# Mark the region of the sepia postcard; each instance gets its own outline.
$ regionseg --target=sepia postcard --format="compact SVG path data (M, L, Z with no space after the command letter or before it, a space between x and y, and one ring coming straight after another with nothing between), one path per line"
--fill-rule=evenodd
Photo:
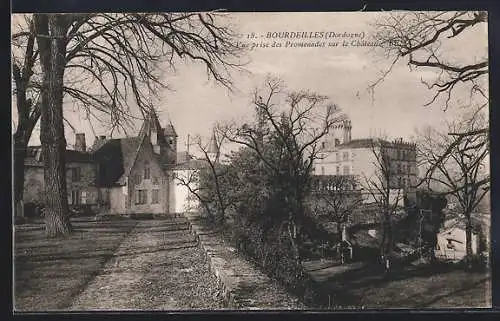
M290 12L219 12L155 13L15 14L11 15L13 183L13 312L89 311L324 310L491 308L488 44L488 13L480 11Z

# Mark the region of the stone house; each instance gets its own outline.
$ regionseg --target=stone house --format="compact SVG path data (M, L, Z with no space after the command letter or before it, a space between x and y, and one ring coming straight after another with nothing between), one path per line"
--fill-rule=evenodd
M98 189L96 182L96 166L90 154L79 149L77 150L66 150L67 173L66 177L68 202L70 206L88 205L93 207L97 205ZM24 204L43 204L44 179L43 156L42 158L41 146L30 146L27 150L27 154L25 160L24 200ZM77 136L77 141L81 140L82 136Z
M156 115L152 113L145 119L137 136L113 139L108 139L102 136L97 137L90 149L86 149L85 134L76 134L74 150L66 150L67 168L68 198L69 204L77 206L87 204L100 212L112 214L167 213L181 211L187 197L175 180L175 175L183 172L184 167L189 167L197 161L185 153L177 153L177 135L172 123L162 127ZM43 164L40 147L29 147L27 156L25 160L26 167L25 176L25 202L38 203L43 203ZM176 193L180 194L178 198L181 205L176 203Z
M172 123L162 128L156 115L151 113L144 122L137 136L133 137L114 139L98 138L94 144L91 151L98 168L99 203L111 214L162 213L169 213L175 198L173 187L173 180L172 169L177 163L177 135Z

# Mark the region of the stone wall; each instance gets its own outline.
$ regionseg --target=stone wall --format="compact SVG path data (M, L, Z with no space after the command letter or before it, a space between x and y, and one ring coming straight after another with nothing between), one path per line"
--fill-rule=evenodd
M71 195L71 191L80 191L82 194L82 204L90 204L94 205L97 204L98 196L98 190L96 186L97 166L93 163L70 163L66 165L67 169L67 185L68 197L72 196ZM80 168L80 179L76 181L72 181L72 168L76 168Z
M267 276L236 252L238 251L224 242L219 235L200 224L196 213L184 213L189 222L191 232L197 237L198 243L205 253L207 262L210 267L211 272L216 275L223 295L230 309L253 310L267 309L265 310L282 309L290 310L305 309L306 307L297 297L289 293L276 281Z
M92 163L71 163L67 165L66 177L68 197L69 199L71 195L71 191L77 190L84 193L85 197L85 204L89 204L93 205L97 204L98 194L98 190L96 186L96 166ZM40 166L27 166L25 169L24 192L24 203L39 203L43 202L44 181L44 169ZM77 182L72 180L72 168L76 167L80 167L80 178Z

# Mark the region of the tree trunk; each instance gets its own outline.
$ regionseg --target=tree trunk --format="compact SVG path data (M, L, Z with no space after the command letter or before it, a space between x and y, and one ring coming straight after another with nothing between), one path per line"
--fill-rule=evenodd
M72 229L69 217L69 212L67 194L65 157L66 143L64 134L63 111L63 80L65 65L66 42L65 38L66 30L65 16L56 14L34 14L37 31L37 39L43 76L41 116L41 132L40 137L44 163L44 174L46 197L46 204L44 212L46 224L46 235L49 237L68 236Z
M24 161L26 156L27 146L35 125L39 118L39 106L32 106L24 105L19 108L26 110L30 107L35 110L31 116L27 118L19 117L17 130L13 136L14 142L14 193L15 215L17 217L24 217L23 207L24 207L23 201L24 191L25 169ZM22 102L18 102L19 105Z
M337 222L337 241L340 242L342 241L342 224L339 222Z
M300 248L297 227L296 223L292 220L291 219L288 225L288 233L290 238L294 259L296 264L299 268L300 271L301 265Z
M25 172L24 162L26 154L27 142L25 142L22 133L19 133L19 127L14 136L14 193L15 215L17 217L24 217L23 208L24 180L24 170Z
M472 244L472 224L470 214L471 213L467 213L466 216L466 257L467 267L470 268L472 267L472 257L473 253Z
M384 219L381 225L382 229L381 231L382 233L382 237L380 245L380 254L382 261L383 264L385 256L386 242L386 237L387 231L386 226L385 219Z

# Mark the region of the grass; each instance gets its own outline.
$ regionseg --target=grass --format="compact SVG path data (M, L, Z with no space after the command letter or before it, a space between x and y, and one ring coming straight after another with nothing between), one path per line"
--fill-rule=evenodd
M454 264L447 264L437 268L432 268L428 266L410 266L393 271L390 275L385 276L381 273L380 268L371 266L338 274L321 282L322 294L322 303L325 307L329 293L334 308L352 307L363 308L415 308L419 309L434 308L452 308L491 307L490 275L484 272L468 272Z
M107 260L111 257L126 235L130 232L137 222L124 220L107 222L79 221L73 222L74 232L68 239L46 239L44 233L44 226L40 224L33 224L16 226L14 244L14 310L19 311L47 311L65 309L71 304L72 300L99 271Z

